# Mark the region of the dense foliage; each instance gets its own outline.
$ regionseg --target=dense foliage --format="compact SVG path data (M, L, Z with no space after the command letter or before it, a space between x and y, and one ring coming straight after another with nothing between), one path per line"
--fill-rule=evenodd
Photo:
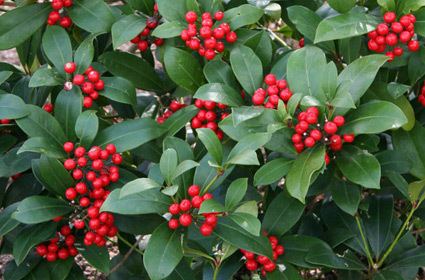
M394 279L416 279L423 276L425 263L425 144L425 86L425 0L276 0L141 0L111 1L96 0L0 1L0 50L16 49L20 62L19 67L0 61L0 236L1 254L11 254L15 259L7 264L3 279L84 279L79 255L109 279Z

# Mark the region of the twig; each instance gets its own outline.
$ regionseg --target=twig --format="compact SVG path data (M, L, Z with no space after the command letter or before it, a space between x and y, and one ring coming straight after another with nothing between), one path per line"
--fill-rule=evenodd
M127 252L123 258L118 264L113 267L107 275L107 276L111 274L116 271L119 267L123 265L135 249L140 242L143 237L142 234L132 246L128 252Z
M363 245L365 248L366 253L368 261L371 267L373 267L375 266L370 251L369 246L366 239L362 228L360 219L358 213L355 217L358 229L359 229L361 236L363 244Z

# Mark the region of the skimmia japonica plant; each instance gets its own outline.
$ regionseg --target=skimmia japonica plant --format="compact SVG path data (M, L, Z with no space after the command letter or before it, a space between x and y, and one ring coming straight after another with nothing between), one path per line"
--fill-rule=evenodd
M418 0L260 0L137 0L115 1L91 0L0 0L0 52L16 53L19 61L0 61L0 254L11 256L0 274L5 280L36 279L85 279L87 263L100 279L166 279L170 280L283 279L406 280L423 279L425 263L425 49L425 2Z

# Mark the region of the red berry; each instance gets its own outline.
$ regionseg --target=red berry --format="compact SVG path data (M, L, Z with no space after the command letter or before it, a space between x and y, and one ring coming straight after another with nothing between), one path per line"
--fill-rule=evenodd
M319 130L315 129L310 132L310 136L315 140L318 141L322 138L322 134Z
M75 189L77 192L77 193L81 194L85 194L86 193L88 189L87 190L87 186L84 182L80 182L76 184Z
M48 262L52 262L56 261L57 258L56 253L52 252L49 252L48 254L47 252L46 259Z
M116 153L116 146L113 144L108 144L107 146L106 144L105 150L111 155L112 155Z
M415 40L413 40L408 43L408 47L411 52L415 52L419 50L420 46L419 42Z
M256 261L251 259L249 261L248 259L245 265L246 267L249 271L256 271L258 269L258 265Z
M195 208L200 208L201 204L202 204L203 200L200 196L196 195L198 196L194 196L191 201L192 206Z
M398 22L394 22L393 24L392 22L391 29L394 33L398 33L397 34L402 32L404 29L403 25L402 24Z
M51 7L55 10L59 10L63 8L63 4L62 0L53 0L51 4Z
M204 199L202 200L208 200L213 198L213 195L211 193L207 193L205 194L204 194L202 198Z
M276 268L276 267L275 263L274 263L270 261L271 262L269 262L265 264L264 265L264 270L268 272L271 272L275 270Z
M226 40L228 43L232 43L236 42L238 37L237 36L235 32L232 31L226 35Z
M397 17L395 13L393 12L386 12L383 17L385 22L387 23L391 23L395 21Z
M84 221L80 220L75 220L74 223L74 227L77 229L82 229L86 226L85 225Z
M94 71L89 72L89 74L87 76L89 81L92 81L90 82L95 83L99 81L100 77L100 75L98 71L92 70Z
M61 19L60 20L59 25L64 28L68 28L71 27L72 23L72 21L70 17L66 16Z
M342 116L336 116L335 118L334 116L333 122L339 127L343 126L345 122L345 118Z
M412 36L411 35L409 31L405 31L401 32L399 36L400 40L402 43L406 43L410 41Z
M406 27L410 25L411 24L411 20L409 16L405 15L401 17L399 21L404 27Z
M264 81L267 85L272 86L272 85L276 85L276 76L273 74L269 74L265 76Z
M63 147L65 152L69 153L73 151L74 149L74 144L71 142L67 142L65 143L64 143Z
M200 191L200 187L196 185L193 185L188 188L188 192L189 196L194 197L198 195L199 195Z
M261 94L254 94L252 98L252 100L253 104L259 106L257 105L261 105L263 104L265 100L265 96Z
M177 215L180 211L180 207L178 203L175 203L170 205L168 211L169 209L169 212L173 215Z
M47 252L47 247L45 245L41 244L37 246L36 249L37 254L41 256L45 256L46 255L48 251Z
M75 189L73 188L68 188L65 192L65 197L69 200L71 201L75 199L77 195L77 193Z
M76 164L74 160L72 159L67 159L66 161L65 159L64 166L66 170L71 170L75 168L76 166Z
M376 28L376 30L378 34L383 36L388 34L389 30L389 28L386 23L383 23L379 24Z
M200 228L200 233L204 236L209 236L211 235L213 231L213 227L211 225L204 223L206 224L203 224Z
M80 206L86 208L84 207L88 207L90 204L90 199L86 197L82 197L81 199L80 197L79 204Z
M57 244L55 243L50 243L47 247L48 252L57 252L58 250L59 249Z
M397 56L401 56L403 53L404 52L403 48L399 47L395 47L393 51L394 55Z
M326 122L324 126L324 129L326 133L332 135L336 133L338 129L337 125L333 122L329 121L330 122Z
M179 205L181 211L184 212L189 211L191 209L191 205L190 201L191 200L185 199L181 201Z
M94 84L96 85L94 85L96 90L99 91L103 90L104 88L104 82L103 80L99 80L99 81Z
M387 44L390 46L393 46L397 44L398 43L398 39L396 34L392 33L391 33L387 35L385 39Z
M285 254L284 253L284 247L281 245L277 245L279 246L276 246L275 252L279 255Z
M189 214L185 214L187 213L183 214L179 217L179 221L182 226L186 227L190 226L190 225L192 222L192 216Z
M307 137L304 141L305 146L310 148L314 146L315 144L315 139L311 137Z
M76 85L81 85L83 84L85 79L83 75L79 74L75 75L73 79L73 83Z
M62 0L64 8L65 7L69 7L73 5L73 0Z
M220 21L224 18L224 13L221 11L217 11L214 15L215 20Z
M316 114L312 113L308 113L305 120L306 121L310 124L316 124L318 122L318 118Z
M120 154L116 153L112 155L112 162L117 165L120 165L122 162L122 156Z
M298 134L294 134L292 137L292 141L294 144L299 143L303 142L302 141L302 135Z
M197 19L197 15L194 11L190 11L188 12L187 12L185 17L187 22L190 23L195 23Z
M51 113L53 112L54 106L50 103L46 103L43 107L43 108L46 112Z
M67 225L65 225L61 227L60 233L65 236L67 236L71 234L71 228Z
M69 74L71 74L75 72L76 68L76 64L73 62L67 62L69 63L65 63L64 67L64 71Z
M205 220L206 224L208 224L212 226L215 226L216 225L218 220L216 215L214 214L210 214L206 216Z
M176 219L170 219L168 223L168 227L173 230L177 229L179 226L179 221Z
M142 52L146 51L149 47L149 45L147 41L143 40L139 41L141 42L138 42L137 46L140 51Z
M81 180L84 176L84 175L81 169L76 169L74 170L72 175L75 180Z
M343 136L344 142L351 143L353 142L355 137L354 134L346 134L344 135Z

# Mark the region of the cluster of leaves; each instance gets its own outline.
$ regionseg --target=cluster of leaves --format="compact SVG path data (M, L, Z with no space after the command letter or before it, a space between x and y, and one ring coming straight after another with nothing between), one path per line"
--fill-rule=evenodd
M34 247L52 238L63 223L70 223L75 209L65 198L65 191L76 183L62 164L68 157L62 145L69 141L87 148L114 144L123 157L119 181L110 184L110 193L100 210L113 214L119 231L117 238L110 240L120 251L110 261L108 247L84 246L83 237L77 235L75 245L83 257L94 267L112 279L229 279L237 275L273 279L302 279L312 270L341 279L415 279L425 263L424 233L425 215L425 145L425 117L423 107L417 100L425 73L425 2L417 0L293 0L289 1L201 0L131 0L125 1L75 0L67 12L74 25L69 29L45 25L51 5L37 1L5 1L7 9L0 17L0 51L16 48L21 64L19 68L0 61L0 121L0 144L0 220L1 254L13 254L15 260L6 266L4 279L84 279L82 271L71 258L49 263L35 253ZM336 152L329 164L325 164L326 145L316 145L298 154L291 140L297 115L308 107L317 107L325 120L340 115L346 117L340 133L355 134L355 140ZM185 15L189 10L198 13L224 11L224 19L237 34L238 40L209 62L185 46L179 35L187 26ZM412 12L416 17L415 28L421 47L417 53L406 52L389 63L387 56L369 52L367 33L375 29L385 11L395 11L398 17ZM168 206L187 197L188 187L194 184L200 186L202 193L211 192L215 198L204 202L197 213L220 213L211 236L201 236L198 223L173 231L168 226ZM83 96L79 87L64 87L71 79L63 69L67 62L75 62L78 75L91 66L101 73L105 85L94 105L89 111L83 108ZM264 86L263 79L269 73L286 80L293 94L287 105L280 102L276 110L253 105L251 99L255 91ZM214 101L228 106L231 114L218 123L224 134L223 142L208 127L192 130L188 124L200 109L193 105L195 99ZM266 236L276 235L286 251L276 260L277 269L264 275L246 270L240 249L272 259L272 248ZM146 27L146 19L154 15L155 4L162 19L151 35L165 40L163 44L144 52L124 51L122 45L130 41ZM173 99L187 104L160 124L156 120ZM302 49L285 43L303 39ZM149 235L147 246L139 247L141 238ZM51 113L41 109L47 104L55 109Z

